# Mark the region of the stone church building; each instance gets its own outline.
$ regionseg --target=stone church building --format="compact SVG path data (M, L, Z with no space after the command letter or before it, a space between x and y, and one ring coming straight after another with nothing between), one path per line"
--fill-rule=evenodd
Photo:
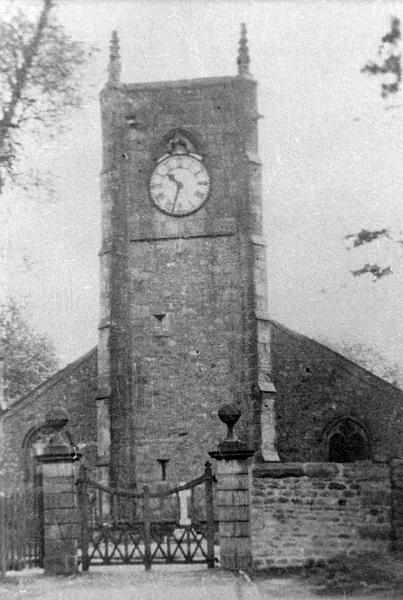
M100 252L100 310L98 346L1 412L1 466L3 487L30 484L35 476L35 455L40 454L52 431L52 419L61 414L69 418L62 435L84 454L101 482L133 487L145 482L187 480L198 475L212 450L225 433L216 412L223 403L234 404L243 412L236 433L255 450L255 461L350 462L361 460L385 461L403 454L403 392L319 343L298 334L271 320L267 297L266 260L261 181L262 164L258 148L257 84L250 72L245 28L240 39L236 76L147 83L122 83L118 39L114 33L111 44L108 81L101 93L103 164L101 175L102 237Z

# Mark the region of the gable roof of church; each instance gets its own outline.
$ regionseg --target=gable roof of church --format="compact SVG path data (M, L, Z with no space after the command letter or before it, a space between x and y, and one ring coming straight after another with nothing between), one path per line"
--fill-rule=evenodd
M273 327L277 328L278 331L300 343L302 347L307 345L313 348L320 348L322 352L328 355L330 360L336 360L343 369L355 377L364 381L370 385L383 388L387 387L394 391L403 397L403 391L397 386L376 375L353 360L346 357L339 352L305 335L295 331L272 319L260 319L269 323Z
M86 362L90 360L93 356L97 354L97 346L96 346L76 360L59 370L47 379L27 393L19 398L4 410L1 414L6 414L18 406L30 397L33 399L40 395L59 383L63 379L72 373Z
M403 397L403 392L400 388L376 375L366 369L357 363L341 354L335 350L307 336L289 328L275 320L271 319L260 319L276 329L280 332L296 341L303 346L307 345L314 349L316 347L321 349L321 351L328 355L329 360L336 360L342 368L355 377L364 381L370 385L375 387L388 388ZM21 403L29 397L34 398L40 395L59 383L64 378L72 373L86 362L90 360L97 352L96 346L79 358L58 371L53 375L26 394L20 398L6 409L2 414L4 414L17 407Z

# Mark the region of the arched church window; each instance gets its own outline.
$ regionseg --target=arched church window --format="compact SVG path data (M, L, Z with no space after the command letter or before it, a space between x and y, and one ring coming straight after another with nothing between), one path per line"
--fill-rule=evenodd
M350 418L343 418L336 423L328 430L327 437L327 460L330 462L347 463L362 460L368 460L370 457L370 450L367 436L363 427L356 421Z

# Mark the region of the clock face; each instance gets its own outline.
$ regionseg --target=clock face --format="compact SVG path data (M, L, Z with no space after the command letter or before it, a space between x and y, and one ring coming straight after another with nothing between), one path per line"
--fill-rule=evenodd
M194 212L202 206L208 197L210 186L210 180L206 169L199 159L189 154L174 154L162 159L153 172L150 182L150 193L154 202L160 210L173 216L183 216Z

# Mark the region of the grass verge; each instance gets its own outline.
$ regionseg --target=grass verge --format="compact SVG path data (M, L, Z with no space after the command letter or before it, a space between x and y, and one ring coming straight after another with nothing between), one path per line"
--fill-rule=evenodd
M340 594L352 594L366 590L370 591L390 590L403 591L403 559L402 555L389 554L385 555L373 554L342 556L330 560L324 564L307 565L301 572L300 577L306 581L319 595Z

